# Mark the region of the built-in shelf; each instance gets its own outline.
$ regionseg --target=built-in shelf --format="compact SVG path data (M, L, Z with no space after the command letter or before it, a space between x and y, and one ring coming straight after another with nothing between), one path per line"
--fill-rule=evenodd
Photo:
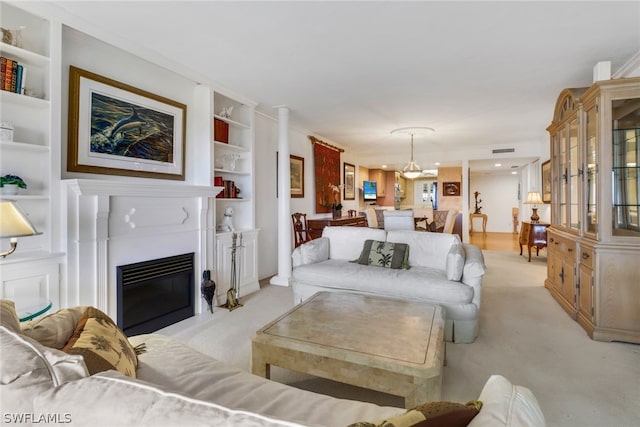
M217 141L214 141L215 148L219 148L230 151L234 151L246 153L252 151L248 148L243 147L232 144Z
M15 195L0 195L0 200L17 200L15 201L24 200L45 200L43 201L49 200L49 196L47 195L32 195L19 194Z
M246 129L250 129L250 125L249 125L239 122L214 114L214 118L221 120L229 124L229 125L238 127Z
M233 170L229 170L216 168L215 167L214 172L220 173L231 174L239 175L250 176L251 174L250 172L246 172Z
M50 147L39 145L28 143L19 142L13 141L14 142L6 141L2 141L0 144L0 148L5 149L11 149L24 150L34 152L38 152L47 153L50 151Z
M4 90L0 91L0 102L4 104L5 103L9 103L17 105L25 106L30 108L39 109L45 109L49 108L50 104L48 100L37 98L30 96L15 93Z
M23 62L36 66L43 67L50 65L50 59L47 57L28 50L17 47L6 43L0 42L0 51L3 56L6 55L10 56L14 59Z
M37 261L54 260L65 256L65 253L59 253L42 251L32 250L21 250L20 241L23 239L27 239L28 237L24 238L18 238L18 245L16 251L12 254L4 258L0 258L0 265L4 265L15 264L21 263L25 261Z

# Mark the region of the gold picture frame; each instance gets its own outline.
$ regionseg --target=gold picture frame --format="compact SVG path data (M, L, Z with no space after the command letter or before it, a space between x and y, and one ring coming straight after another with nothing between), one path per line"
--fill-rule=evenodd
M293 155L290 155L290 188L291 198L304 198L304 159L305 158Z
M344 162L343 166L344 200L355 200L355 165L348 163Z
M546 204L551 204L551 191L552 187L551 174L551 164L549 160L541 164L541 189L542 187L541 195L542 201Z
M186 105L70 65L69 74L69 105L67 171L175 180L185 180L186 111Z

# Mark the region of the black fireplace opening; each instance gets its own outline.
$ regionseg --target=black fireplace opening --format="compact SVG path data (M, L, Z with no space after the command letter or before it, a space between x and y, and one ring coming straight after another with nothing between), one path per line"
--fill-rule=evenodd
M194 252L180 255L125 265L117 266L117 324L128 336L152 332L190 317L194 316L194 289L195 285L194 264Z

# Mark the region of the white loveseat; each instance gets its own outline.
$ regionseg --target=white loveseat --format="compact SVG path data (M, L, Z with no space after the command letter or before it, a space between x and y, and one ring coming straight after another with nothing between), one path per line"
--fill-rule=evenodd
M481 298L481 287L486 268L481 250L475 245L461 243L458 235L454 234L399 230L390 231L360 227L326 227L321 237L306 243L295 249L292 255L293 272L290 280L293 290L295 303L299 303L320 291L347 291L426 301L443 306L446 313L445 340L458 343L469 343L474 341L478 333L478 316ZM364 243L367 239L409 244L409 269L391 269L351 262L360 256Z
M61 310L21 328L10 301L0 299L0 404L4 423L27 425L118 426L322 426L339 427L362 421L378 421L405 413L405 409L379 406L369 403L340 399L298 389L238 370L199 352L176 340L159 334L147 334L128 338L132 345L145 344L147 351L138 356L135 380L112 369L89 376L82 356L67 354L59 350L73 333L74 325L85 308L79 307ZM544 417L534 396L529 389L513 385L502 376L490 376L478 398L484 406L468 426L473 427L524 426L541 427L545 425Z

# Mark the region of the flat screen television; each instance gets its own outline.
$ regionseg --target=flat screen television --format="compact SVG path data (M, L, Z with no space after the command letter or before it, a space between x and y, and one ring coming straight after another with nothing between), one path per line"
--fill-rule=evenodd
M375 181L363 181L363 190L364 200L373 200L375 201L377 197L377 182Z

